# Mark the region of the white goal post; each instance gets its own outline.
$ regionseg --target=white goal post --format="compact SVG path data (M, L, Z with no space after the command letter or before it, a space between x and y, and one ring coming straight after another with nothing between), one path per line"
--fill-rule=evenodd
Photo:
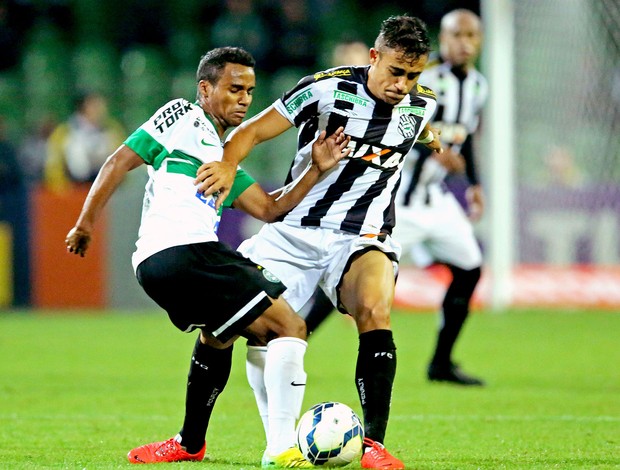
M489 93L490 97L484 117L483 156L488 173L485 184L488 195L487 214L489 226L488 235L487 265L490 275L489 304L494 311L504 308L512 302L512 273L514 262L515 197L514 158L514 18L512 0L481 0L481 10L484 26L483 69L489 81Z

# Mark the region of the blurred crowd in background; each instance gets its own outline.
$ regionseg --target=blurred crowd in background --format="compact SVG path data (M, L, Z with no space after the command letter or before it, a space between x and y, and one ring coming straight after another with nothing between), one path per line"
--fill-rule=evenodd
M0 0L0 305L51 305L38 289L57 279L58 265L65 257L63 239L72 221L61 220L82 202L87 188L104 159L131 133L168 100L181 97L193 101L196 93L195 70L201 55L213 47L228 45L243 46L257 58L257 86L249 117L265 108L303 76L332 66L340 44L358 41L371 47L382 20L391 15L409 13L426 21L435 52L440 18L455 7L480 12L480 0L217 0ZM514 23L515 141L515 204L508 209L517 217L515 261L555 265L619 265L620 256L620 47L617 39L620 19L617 0L513 0L510 13ZM145 178L144 172L133 172L111 213L107 232L111 249L102 258L108 265L96 269L89 265L62 268L83 277L97 270L107 274L109 286L127 285L126 299L116 289L107 304L133 306L133 273L125 268L133 247ZM256 148L243 166L269 190L282 185L296 144L296 133L288 132ZM487 184L489 161L505 156L481 154L481 179ZM256 231L249 220L238 237ZM488 217L478 228L484 245ZM49 255L49 270L36 265ZM58 292L57 284L49 284L47 292ZM485 30L485 45L494 43ZM480 135L486 136L484 115ZM564 230L559 243L558 226Z
M410 13L427 21L434 39L441 15L457 6L479 11L479 1L437 1L433 0L372 2L364 0L185 0L174 2L159 0L0 0L0 139L2 143L2 182L44 183L51 189L62 190L69 182L91 182L103 160L124 138L170 98L195 98L195 68L201 55L212 47L235 45L247 48L257 60L257 88L251 115L268 105L302 76L331 66L330 59L334 47L340 42L358 40L370 45L383 19L392 14ZM274 175L273 168L267 168L265 176ZM276 178L284 174L284 169L275 172Z

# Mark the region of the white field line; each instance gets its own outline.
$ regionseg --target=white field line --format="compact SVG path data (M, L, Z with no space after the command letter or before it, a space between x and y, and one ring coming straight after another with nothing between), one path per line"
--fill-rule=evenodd
M501 422L505 421L518 422L532 422L536 421L563 422L620 422L620 416L587 416L565 415L551 415L547 416L541 415L522 415L518 416L502 415L438 415L434 414L418 415L412 415L392 414L389 421L481 421L490 422L494 421Z

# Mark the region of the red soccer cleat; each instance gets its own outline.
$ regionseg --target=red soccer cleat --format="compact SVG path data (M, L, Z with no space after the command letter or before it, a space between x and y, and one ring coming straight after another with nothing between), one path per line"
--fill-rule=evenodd
M368 438L364 438L364 445L368 448L366 448L361 460L361 464L362 468L377 469L404 469L405 467L403 462L391 455L381 443L374 441Z
M184 461L202 461L206 450L206 441L198 453L190 454L184 450L180 443L174 437L165 441L148 444L135 448L128 453L128 460L132 463L158 463Z

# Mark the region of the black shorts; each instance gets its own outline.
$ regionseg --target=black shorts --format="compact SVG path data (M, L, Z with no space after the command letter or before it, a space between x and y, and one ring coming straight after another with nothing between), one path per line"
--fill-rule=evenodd
M240 333L271 305L271 300L267 297L278 298L287 288L270 272L220 242L206 242L169 248L149 257L137 266L137 278L146 293L167 312L173 324L182 331L189 332L197 328L201 328L223 342Z

